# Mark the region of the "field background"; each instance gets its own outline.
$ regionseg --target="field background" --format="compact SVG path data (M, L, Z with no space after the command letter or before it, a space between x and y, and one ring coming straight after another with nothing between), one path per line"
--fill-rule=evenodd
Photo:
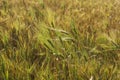
M120 80L120 0L0 0L0 80Z

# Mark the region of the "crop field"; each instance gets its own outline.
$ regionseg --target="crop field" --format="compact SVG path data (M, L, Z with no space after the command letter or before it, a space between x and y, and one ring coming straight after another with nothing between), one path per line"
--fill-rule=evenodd
M0 80L120 80L120 0L0 0Z

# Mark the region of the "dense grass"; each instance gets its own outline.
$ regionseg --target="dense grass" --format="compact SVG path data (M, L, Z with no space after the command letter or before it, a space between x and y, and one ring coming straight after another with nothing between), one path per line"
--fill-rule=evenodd
M120 80L120 8L120 4L119 0L42 0L0 0L0 80Z

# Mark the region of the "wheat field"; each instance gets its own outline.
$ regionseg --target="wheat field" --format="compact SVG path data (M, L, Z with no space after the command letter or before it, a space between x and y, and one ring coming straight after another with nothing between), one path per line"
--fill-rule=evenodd
M120 0L0 0L0 80L120 80Z

